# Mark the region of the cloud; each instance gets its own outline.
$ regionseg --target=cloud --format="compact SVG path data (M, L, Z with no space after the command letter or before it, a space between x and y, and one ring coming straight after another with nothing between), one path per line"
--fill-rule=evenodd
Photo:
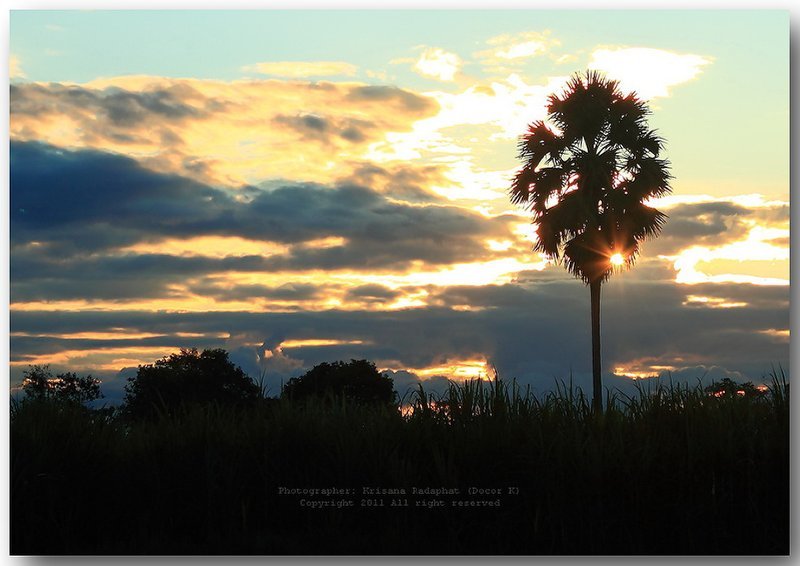
M400 292L378 284L368 284L353 288L348 291L348 294L352 297L382 302L395 299L400 295Z
M153 172L129 158L92 150L70 151L37 143L11 142L11 194L12 298L15 303L40 301L160 299L185 302L205 297L199 304L206 309L208 300L285 299L273 292L285 283L308 283L322 270L349 286L363 285L375 277L400 277L398 284L418 285L461 277L486 276L520 268L517 263L508 264L508 250L488 250L483 241L514 236L515 216L489 218L477 212L450 205L405 203L361 185L341 184L332 186L290 183L267 189L249 187L230 192L185 178ZM210 285L193 280L218 274L220 280ZM293 296L296 301L319 298L319 294ZM247 274L258 274L263 283L254 283ZM235 281L229 275L247 276ZM401 179L410 172L400 169Z
M780 202L740 204L735 197L713 199L706 196L707 200L673 204L662 208L671 216L660 237L646 244L647 253L672 263L677 283L693 284L710 281L725 282L743 282L767 285L789 285L789 203Z
M392 311L347 311L335 309L313 312L187 312L97 311L73 312L11 312L12 362L19 368L45 354L65 361L80 359L87 369L93 364L106 367L111 360L141 356L150 361L190 343L236 349L255 358L267 349L275 354L282 344L284 370L273 368L272 385L322 361L356 358L373 359L382 369L405 370L424 376L468 366L477 360L496 365L503 379L514 378L541 391L552 388L555 378L567 379L571 371L576 383L591 387L589 293L579 282L566 278L479 287L451 286L431 291L438 306ZM779 332L789 330L789 288L706 283L687 291L668 282L635 283L634 277L619 277L603 286L603 360L608 373L617 368L652 374L668 367L692 384L705 368L716 366L756 381L776 363L788 368L788 344ZM691 293L746 303L743 307L723 309L684 304ZM375 285L352 292L377 299L392 293ZM452 308L465 302L482 309L467 311ZM153 350L126 352L136 344ZM138 332L153 335L146 338L128 338ZM101 333L97 338L78 337L89 332ZM120 337L116 341L103 333L115 333Z
M435 78L441 81L452 81L456 75L460 72L463 62L457 54L446 51L440 48L431 47L424 50L414 64L413 69L424 76Z
M741 205L731 199L717 198L687 203L680 203L669 206L654 205L669 215L669 219L658 239L648 243L648 249L659 254L670 254L678 252L689 245L718 246L739 241L745 240L752 229L757 226L764 228L788 228L789 216L789 203L778 202L762 207L753 208Z
M679 255L666 258L674 261L674 265L677 272L676 280L678 283L693 284L701 282L737 282L761 285L789 285L789 263L790 253L788 248L771 245L772 234L762 229L755 228L748 235L746 240L711 248L693 246L684 250ZM756 269L754 274L732 272L729 267L723 273L709 274L709 268L697 265L719 263L721 259L740 264L745 261L756 262L770 261L781 262L778 278L766 276L764 269ZM788 237L788 230L778 230L775 234Z
M400 162L414 162L435 163L439 167L440 179L430 179L428 189L452 202L467 203L490 214L509 210L507 190L516 167L513 162L500 156L513 157L517 139L531 122L546 118L547 97L566 83L568 77L553 77L542 83L528 83L515 73L502 80L473 84L457 92L431 91L424 94L438 102L439 112L433 116L416 121L409 131L388 133L385 138L372 144L365 157L379 166Z
M354 76L357 71L357 67L350 63L338 61L285 61L283 62L263 62L243 67L243 71L248 72L295 79L311 77L328 76Z
M424 113L429 110L434 109L435 105L431 100L410 91L404 90L394 86L376 85L359 85L349 90L346 96L347 100L363 103L382 104L388 104L389 108L396 106L407 111Z
M551 48L560 45L560 41L552 37L549 29L542 32L523 32L512 34L502 34L491 38L486 41L489 48L474 53L474 57L490 72L506 74L521 65L525 64L529 59L543 55L549 52Z
M280 127L287 127L300 133L305 140L316 140L328 144L332 143L331 136L340 138L356 144L367 142L374 137L375 124L367 121L353 118L342 119L330 118L323 116L311 114L300 114L292 116L280 115L273 118L273 123Z
M12 244L50 240L76 252L82 252L136 242L145 233L193 234L202 226L213 231L214 218L223 210L233 206L233 199L224 193L188 179L154 173L142 167L133 159L89 150L72 152L41 144L12 142L11 157L11 206ZM108 222L110 218L116 218L114 224Z
M297 81L205 81L132 76L99 80L83 85L16 85L12 90L11 119L12 140L41 140L66 148L85 147L127 154L154 171L177 174L206 184L236 187L281 178L323 183L359 181L369 175L371 186L389 191L396 198L418 202L468 198L497 201L487 207L502 210L510 171L478 166L477 161L495 151L496 144L512 142L528 122L543 117L547 96L560 82L544 85L527 84L516 75L493 83L477 85L457 94L435 92L424 95L390 86L352 83L304 83ZM407 173L403 180L398 173L401 168ZM391 172L388 177L376 170Z
M198 99L200 93L178 84L161 89L138 93L115 88L110 88L103 91L95 91L75 86L66 86L55 83L46 85L32 84L11 85L11 114L22 117L33 117L50 114L98 114L112 126L127 127L142 125L153 125L162 120L179 121L189 118L206 117L209 112L216 109L212 103L207 108L199 108L189 101Z
M597 48L592 54L588 68L603 71L611 78L619 80L623 89L637 92L640 97L646 100L658 97L670 97L670 88L694 79L701 73L704 67L714 61L711 57L692 54L681 54L659 49L634 47Z
M407 163L386 163L381 166L371 162L365 161L358 163L354 163L352 172L338 180L338 182L368 186L379 192L389 195L393 198L409 202L428 203L440 200L440 196L430 187L449 183L444 166L435 164L431 165L418 165Z
M260 285L256 284L246 285L226 286L224 279L220 281L212 276L204 277L198 284L192 284L189 288L192 293L204 296L209 296L221 301L244 300L257 298L277 301L300 302L321 298L325 294L326 290L324 286L307 283L298 283L290 282L277 285Z
M443 308L459 312L494 310L527 299L521 288L572 280L558 267L549 267L531 254L526 260L531 245L515 232L522 219L510 215L491 217L452 205L404 203L364 186L287 183L269 188L247 187L230 192L187 179L148 171L132 159L90 150L69 151L41 144L12 142L11 150L11 293L13 309L97 308L162 310L267 310L332 309L343 311ZM672 216L661 238L647 243L642 260L633 273L623 275L635 287L674 278L670 257L705 241L724 251L755 234L778 251L789 217L786 203L766 203L751 209L730 200L671 204L664 209ZM703 287L695 284L676 301L680 309L708 310L712 307L744 303L736 309L757 307L747 295L731 293L738 286ZM479 285L516 281L517 298L509 291L491 296L494 303L482 301ZM378 168L370 174L391 183L391 172Z
M9 77L10 79L21 78L25 78L25 73L23 72L20 60L18 56L14 54L10 54L8 59Z
M11 86L10 129L12 140L37 140L68 148L92 148L118 152L138 159L149 168L162 172L179 174L206 183L236 186L277 178L327 182L352 173L353 165L364 161L370 142L381 142L389 133L409 130L415 121L435 114L439 107L434 100L393 86L272 80L231 82L145 77L128 77L101 80L82 85L20 83Z
M552 77L543 84L530 84L518 75L512 74L503 80L472 85L457 93L438 91L427 92L427 96L437 101L440 110L433 116L415 122L409 131L388 133L385 141L374 143L366 157L379 163L386 161L418 159L422 157L445 157L460 163L478 153L497 151L492 142L515 141L530 123L546 117L547 97L565 84L569 77Z
M183 346L224 347L254 374L266 369L272 386L324 360L371 358L409 385L423 378L443 385L441 374L458 375L496 364L501 374L544 389L573 372L579 383L590 384L589 292L560 268L542 263L518 228L530 224L526 217L504 213L464 208L462 197L504 200L509 172L480 161L480 148L512 147L521 128L543 115L547 97L566 77L533 84L514 74L453 92L418 93L385 85L271 80L222 82L144 77L113 78L82 85L15 84L11 91L11 310L13 371L40 360L106 372L154 360ZM788 361L788 288L726 282L716 276L733 272L726 258L692 264L709 277L690 286L674 285L674 259L693 245L720 250L755 237L754 242L788 250L788 203L705 200L664 204L671 217L662 237L648 244L636 270L616 276L603 290L603 345L607 371L659 372L668 367L687 379L711 367L755 380L772 364ZM493 56L509 67L543 55L530 36L491 44Z

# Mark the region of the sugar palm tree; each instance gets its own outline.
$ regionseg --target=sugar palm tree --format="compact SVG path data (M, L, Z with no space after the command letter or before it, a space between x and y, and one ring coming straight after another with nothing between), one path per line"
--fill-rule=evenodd
M548 124L542 121L531 124L519 143L519 157L523 162L513 181L510 191L512 203L530 207L538 238L534 249L563 264L569 272L589 286L591 303L593 390L593 408L602 411L602 392L600 350L600 287L617 269L632 267L642 239L658 235L667 218L665 214L644 204L647 200L670 192L669 162L659 157L664 147L664 140L647 126L648 106L633 93L626 95L620 91L618 83L592 71L572 76L563 93L550 95L548 102Z

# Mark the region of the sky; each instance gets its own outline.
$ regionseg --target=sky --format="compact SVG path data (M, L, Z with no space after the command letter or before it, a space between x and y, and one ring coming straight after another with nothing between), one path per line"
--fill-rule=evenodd
M394 379L400 395L420 381L435 389L452 380L495 375L547 391L561 378L589 388L591 369L589 288L534 250L535 236L529 213L511 204L507 190L517 167L516 142L532 121L545 119L547 101L575 72L597 69L649 102L649 122L666 140L674 193L650 203L670 216L660 237L646 242L633 270L617 274L602 287L602 336L604 384L623 389L656 374L694 383L723 378L760 382L773 366L789 364L789 13L785 11L543 11L507 10L431 11L14 11L10 18L10 357L12 386L32 363L98 376L108 400L118 400L135 368L185 348L226 348L235 362L278 394L281 383L324 361L368 358Z

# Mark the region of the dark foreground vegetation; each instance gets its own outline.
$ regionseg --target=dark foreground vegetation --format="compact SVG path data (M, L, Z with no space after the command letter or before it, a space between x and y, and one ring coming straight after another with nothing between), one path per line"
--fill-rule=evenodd
M783 555L789 552L789 390L782 371L776 372L769 391L690 388L669 385L607 400L607 411L596 415L582 393L567 386L538 398L505 381L454 383L448 394L436 399L421 388L405 398L403 407L349 400L347 396L264 399L230 405L192 402L136 420L118 412L90 411L80 404L36 395L13 405L11 427L11 553L16 554L514 554Z

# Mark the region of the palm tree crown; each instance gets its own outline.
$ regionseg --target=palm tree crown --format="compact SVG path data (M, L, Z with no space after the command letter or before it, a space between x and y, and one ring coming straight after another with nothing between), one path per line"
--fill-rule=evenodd
M583 75L577 74L572 77L563 93L550 95L548 102L548 119L553 128L540 121L531 124L519 143L519 158L525 161L512 182L511 198L514 203L530 206L538 238L534 249L562 262L571 273L588 284L602 282L610 277L616 264L632 265L638 253L640 240L658 234L667 217L661 212L644 204L647 199L671 193L668 161L658 157L665 143L645 122L651 110L634 93L626 95L620 92L618 82L606 79L600 73L589 71Z

